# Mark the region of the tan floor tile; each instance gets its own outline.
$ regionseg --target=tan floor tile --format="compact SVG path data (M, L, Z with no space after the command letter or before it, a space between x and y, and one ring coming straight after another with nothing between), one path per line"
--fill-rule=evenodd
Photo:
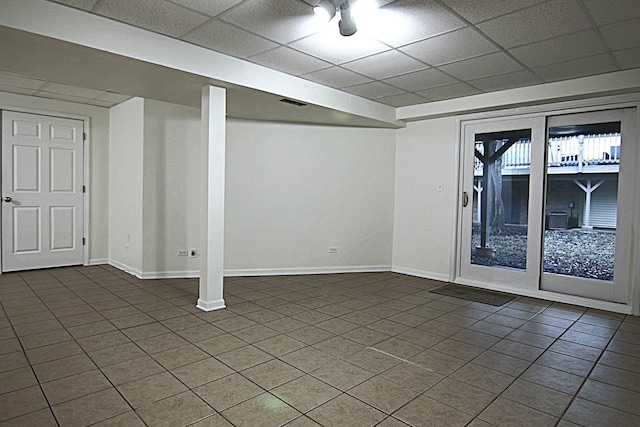
M192 423L192 427L233 427L233 425L231 424L220 415L219 414L215 414L193 424Z
M525 426L538 427L555 426L559 419L550 415L515 402L509 400L499 396L492 404L479 415L479 418L483 420L498 426Z
M41 384L44 392L47 397L50 404L53 405L68 401L112 387L111 384L100 371L96 370L89 371Z
M366 327L362 327L357 329L350 331L342 335L342 337L350 340L360 344L364 346L372 346L389 338L391 336Z
M316 407L341 394L341 391L311 376L306 375L275 388L271 392L276 396L284 401L299 411L304 413Z
M255 325L234 332L233 335L242 340L248 343L253 344L259 341L262 341L275 336L280 335L280 333L276 331L266 327L262 325Z
M583 386L577 395L579 397L623 411L640 416L640 408L637 403L640 402L640 393L631 390L625 389L596 381L588 379Z
M444 375L450 375L464 365L468 361L433 350L429 349L420 353L410 359L411 362L415 363L424 368L429 369Z
M91 358L96 364L100 368L147 355L138 347L132 343L125 343L112 347L106 348L88 353Z
M279 335L253 344L254 346L274 356L280 356L307 346L306 344L290 337L286 335Z
M87 425L101 421L129 411L130 407L115 389L112 388L81 397L52 407L57 419L61 425L70 426L74 426ZM87 408L92 408L92 410L87 410Z
M37 377L40 382L46 382L84 372L96 369L96 366L86 354L79 354L77 355L54 360L33 366L33 369Z
M398 358L372 348L364 348L366 349L345 358L346 361L371 372L378 374L392 367L402 363L402 360Z
M187 340L172 332L170 333L156 336L149 338L138 340L134 342L147 353L150 354L158 353L164 351L182 346L188 344Z
M338 359L330 355L312 347L307 347L287 354L280 357L280 359L297 368L305 372L311 372L323 367L324 366L335 363Z
M184 316L175 317L161 321L163 325L174 331L177 331L194 327L199 326L207 325L207 322L193 315L189 314Z
M455 408L468 414L475 416L485 409L497 396L497 395L454 379L447 378L425 392L425 395Z
M513 376L518 376L527 369L531 365L528 361L504 354L488 350L473 360L473 363Z
M154 375L116 386L117 388L133 408L138 408L151 403L177 394L187 390L186 386L168 372L158 374Z
M584 381L583 377L548 367L536 364L533 364L522 374L521 378L538 384L556 390L572 395L576 393Z
M345 358L349 356L365 349L365 346L339 336L312 345L316 348L324 352L339 358Z
M112 325L109 321L104 320L96 322L72 327L68 329L69 333L76 339L79 339L91 336L98 335L110 332L117 331L116 327Z
M450 378L455 379L474 386L495 394L501 393L517 378L473 363L469 363L454 373Z
M301 414L281 400L269 393L264 393L224 411L222 415L234 425L240 427L246 426L248 427L260 425L282 425L300 416Z
M572 401L573 396L524 380L518 379L500 396L554 416L560 417Z
M57 427L58 425L50 409L46 408L4 421L0 421L0 427L24 427L28 426L39 427Z
M8 353L0 356L0 372L3 372L15 369L29 366L29 362L26 357L24 351L17 351L19 352Z
M212 323L213 325L227 332L231 333L257 324L257 323L242 316L235 316Z
M38 383L30 367L24 367L0 373L0 394L2 394L29 387Z
M417 391L422 392L433 386L446 377L436 372L414 364L406 363L402 363L382 373L381 375L386 378Z
M149 425L187 425L205 418L214 414L214 411L191 391L189 391L170 397L138 409L138 415Z
M66 341L64 342L27 350L26 354L31 364L38 364L83 353L82 349L78 346L75 341Z
M140 313L127 316L115 318L109 321L119 329L125 329L143 325L153 323L157 321L144 313Z
M394 417L399 419L415 427L426 426L465 426L473 417L470 415L430 398L426 396L420 396L394 413Z
M164 351L153 355L154 359L167 369L172 369L193 363L211 357L210 355L192 344L187 344L187 345Z
M230 334L225 333L225 334L206 339L195 343L193 343L209 354L214 356L244 347L248 344L247 343Z
M25 350L27 350L52 344L68 341L72 340L72 336L64 329L57 330L39 333L21 337L19 338L22 345Z
M353 388L347 393L388 414L393 412L410 401L418 395L418 392L381 377L376 376Z
M313 376L340 390L345 391L350 389L372 377L374 374L347 362L339 360L310 373Z
M589 361L563 354L547 351L534 363L564 371L575 375L584 376L588 375L595 363Z
M619 410L580 398L576 398L572 403L565 414L563 419L573 422L581 426L590 427L612 426L621 427L637 427L640 423L640 417L632 414L620 411Z
M130 411L105 420L92 425L94 427L145 427L144 423L138 416L134 411Z
M193 343L215 337L221 335L225 334L225 332L214 326L209 324L204 324L204 325L192 327L187 329L182 329L175 332L180 336Z
M554 343L555 339L547 336L530 332L520 329L513 332L506 337L506 339L530 345L544 349L547 349L550 345Z
M17 336L21 336L32 335L38 333L46 332L61 329L64 327L58 320L47 320L38 322L21 324L14 326L15 332Z
M262 393L265 391L239 374L233 374L208 383L193 389L196 393L217 411L223 411L237 404L252 398Z
M287 333L310 325L303 322L289 317L284 318L278 319L267 323L264 325L270 328L282 333Z
M146 377L164 372L166 370L149 356L143 356L129 360L102 368L102 371L115 386Z
M209 356L208 358L180 367L171 370L172 373L184 383L191 388L196 387L234 373L233 369L230 368L215 358Z
M384 413L350 396L343 394L316 408L309 412L307 416L324 426L328 426L332 425L348 427L353 426L363 427L375 425L387 416Z
M290 381L303 375L303 372L277 359L274 359L269 361L247 369L241 372L243 376L244 376L266 390L269 390Z
M247 346L224 353L216 356L216 358L237 371L243 370L267 361L273 358L273 356L253 346Z

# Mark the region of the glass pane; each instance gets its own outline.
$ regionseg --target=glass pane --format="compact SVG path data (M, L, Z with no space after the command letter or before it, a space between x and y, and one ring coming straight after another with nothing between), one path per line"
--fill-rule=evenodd
M620 122L570 126L549 127L547 166L547 174L543 272L613 282L617 213L617 195L621 145Z
M475 134L475 151L471 264L505 268L526 269L530 164L531 156L531 129L479 134Z

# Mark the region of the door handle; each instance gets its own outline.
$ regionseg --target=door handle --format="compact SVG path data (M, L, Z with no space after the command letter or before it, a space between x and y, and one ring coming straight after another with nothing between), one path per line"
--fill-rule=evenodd
M12 200L13 199L9 196L5 196L3 200L6 202L11 202Z
M467 207L469 201L469 197L467 192L463 192L463 207Z

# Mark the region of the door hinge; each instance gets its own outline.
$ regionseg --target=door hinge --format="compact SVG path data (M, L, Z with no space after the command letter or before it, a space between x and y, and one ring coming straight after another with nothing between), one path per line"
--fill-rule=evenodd
M83 132L83 141L86 141L87 140L87 136L86 132Z
M82 192L85 193L86 193L86 187L84 184L82 187Z
M85 246L86 244L86 239L84 236L82 239L82 245Z

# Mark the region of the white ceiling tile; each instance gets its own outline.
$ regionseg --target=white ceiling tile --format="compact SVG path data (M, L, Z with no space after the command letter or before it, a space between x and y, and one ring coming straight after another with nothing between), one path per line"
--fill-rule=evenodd
M442 1L466 19L473 23L476 23L504 15L541 2L545 0L457 0L456 0L444 0Z
M608 24L633 18L640 17L640 3L636 0L584 0L586 6L597 25L601 25Z
M0 85L8 86L17 87L36 90L41 88L46 82L41 80L10 74L0 73Z
M367 36L359 31L352 36L346 37L340 35L337 24L337 20L334 19L324 30L301 40L289 44L290 47L302 51L334 64L340 64L358 59L391 49L389 47L372 38Z
M376 99L376 101L381 103L395 107L401 107L403 106L421 104L429 101L425 98L420 96L412 93L404 93L402 94L389 96Z
M219 20L212 20L186 36L182 39L193 43L219 52L224 53L241 58L245 58L278 47L278 45L272 42L239 29Z
M400 48L400 50L431 65L435 66L450 62L456 61L489 53L499 50L494 45L474 29L470 28L464 28L452 32L437 36Z
M428 68L425 64L397 51L388 51L368 57L344 64L343 67L367 76L377 80L386 78L401 74Z
M381 82L374 81L372 82L341 89L347 92L360 96L371 99L381 98L402 93L403 91L388 85Z
M319 30L317 20L311 7L297 0L248 0L232 10L224 14L220 18L244 29L274 41L285 44L312 34Z
M337 66L303 75L302 77L309 80L332 87L337 88L352 86L365 83L372 81L372 79Z
M510 89L517 87L523 87L543 83L543 81L529 70L522 70L517 72L488 77L476 80L472 80L467 83L481 90L486 92Z
M89 99L83 97L79 97L48 92L39 91L34 95L36 96L45 98L58 100L79 103L83 104L89 101Z
M631 20L601 27L601 32L611 50L621 50L640 46L640 18L636 18Z
M109 108L114 106L118 103L110 101L103 101L94 99L87 102L86 103L86 104L100 107L104 107Z
M101 0L94 9L95 13L142 28L174 37L179 37L207 21L208 17L185 8L163 0L139 0L135 1L125 0Z
M258 64L296 76L327 68L331 66L331 64L301 52L285 47L280 47L273 50L253 56L249 60Z
M623 69L640 68L640 48L635 48L621 51L617 51L613 53L621 68Z
M0 84L0 92L13 93L25 95L32 95L37 91L33 89L29 89L20 87L8 86Z
M171 2L191 9L203 14L214 17L234 6L242 2L244 0L214 0L216 1L208 0L170 0Z
M534 72L546 81L552 81L563 80L616 71L617 68L608 54L602 54L594 56L533 69Z
M431 87L446 85L456 82L457 80L447 75L436 69L429 69L390 78L383 81L384 82L399 88L409 91L415 91Z
M435 101L472 95L482 93L477 89L472 87L465 83L458 83L451 85L443 86L427 89L418 92L416 93L433 101Z
M95 98L104 92L97 90L65 85L56 83L49 82L40 89L40 91L45 92L58 94L71 96L81 98L91 99Z
M57 3L68 5L72 7L89 11L94 7L98 0L50 0Z
M540 42L512 49L509 52L528 67L537 67L593 55L595 54L602 53L606 50L597 34L592 30L588 30L570 35L547 40Z
M411 43L448 31L463 27L464 23L447 9L434 0L398 0L376 11L368 22L358 22L359 29L373 37L389 45L396 47Z
M483 56L445 65L437 68L462 80L468 80L502 74L522 69L522 66L502 52L495 53Z
M508 48L527 44L589 28L590 24L587 18L578 5L575 0L555 0L478 24L478 28L502 46Z

